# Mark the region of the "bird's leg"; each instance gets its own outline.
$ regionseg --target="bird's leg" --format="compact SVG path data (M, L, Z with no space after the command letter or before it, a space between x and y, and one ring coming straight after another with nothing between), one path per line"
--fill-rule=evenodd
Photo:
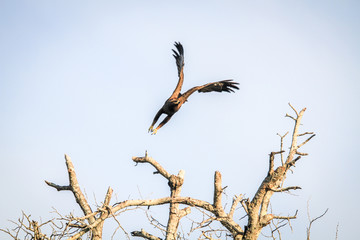
M171 119L172 115L168 115L168 117L167 115L161 123L160 123L156 129L152 131L152 135L155 135L160 128L164 125Z
M148 130L148 132L153 132L153 125L151 125Z
M156 129L152 129L151 131L151 135L156 135L156 134L158 130L157 127Z
M156 116L155 116L153 121L151 125L148 130L148 132L153 132L154 130L153 128L155 124L158 120L162 113L164 113L162 109L162 108L157 112Z

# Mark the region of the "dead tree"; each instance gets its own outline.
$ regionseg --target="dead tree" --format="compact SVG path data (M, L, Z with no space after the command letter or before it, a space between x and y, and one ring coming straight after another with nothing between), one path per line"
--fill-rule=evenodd
M299 112L289 104L295 113L296 117L286 114L286 117L291 118L294 122L294 126L289 154L288 152L285 162L283 160L280 166L274 169L274 161L275 155L280 154L281 156L285 152L282 148L277 152L270 153L269 160L269 169L267 175L261 184L255 195L251 201L246 201L246 211L248 215L248 221L243 238L245 240L253 240L257 239L263 227L267 226L273 219L292 219L296 218L296 214L293 216L279 216L268 213L268 209L271 196L275 193L301 189L299 186L282 187L287 173L302 156L308 155L299 151L299 149L303 146L316 135L311 132L300 133L299 129L302 118L306 108L303 109ZM306 140L299 144L298 143L298 137L304 136L307 135L311 135Z
M294 123L290 149L286 156L283 147L283 140L287 134L280 136L281 142L279 151L271 152L269 156L269 165L267 174L252 199L244 199L242 194L234 196L230 209L226 211L222 199L224 191L221 173L217 170L214 175L214 187L213 198L211 202L181 195L181 190L184 182L185 170L180 170L178 174L171 174L145 152L145 157L133 157L132 160L137 164L149 164L156 169L154 173L160 175L167 180L170 192L169 196L156 199L123 200L110 205L112 190L109 186L103 204L93 211L90 206L80 188L76 176L74 166L69 156L65 155L66 164L68 172L69 184L62 186L46 181L46 184L60 191L71 191L84 216L76 217L69 215L50 220L45 224L51 224L52 232L45 234L40 229L44 224L32 223L28 216L26 218L30 224L26 225L23 220L19 222L14 230L0 229L14 239L18 239L19 232L23 231L29 239L81 239L86 233L90 239L98 240L102 239L103 227L105 219L114 218L118 225L122 228L116 217L125 210L134 207L148 207L168 204L169 208L168 222L163 232L165 239L170 240L181 239L178 228L182 218L190 213L193 208L201 211L205 216L203 220L195 225L189 232L196 230L202 231L198 239L213 239L211 233L227 233L223 237L239 240L253 240L257 239L262 229L275 220L282 220L288 222L296 217L297 212L291 216L279 216L268 211L270 200L273 194L300 189L299 186L283 187L287 172L294 166L301 157L308 154L298 151L316 135L311 132L300 133L299 129L305 108L298 112L289 104L296 116L287 115ZM153 233L149 233L143 229L130 232L133 237L155 240L162 239ZM247 217L247 225L243 228L239 225L238 220L233 218L239 204ZM211 229L211 223L220 223L221 228ZM281 163L275 164L275 156L280 156ZM309 136L299 144L298 139L303 136ZM181 209L179 204L188 206ZM283 224L273 231L278 231Z

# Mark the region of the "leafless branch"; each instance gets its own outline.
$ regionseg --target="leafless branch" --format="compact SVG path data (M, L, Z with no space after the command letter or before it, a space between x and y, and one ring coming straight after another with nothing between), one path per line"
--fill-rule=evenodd
M299 112L301 113L298 113L295 111L297 113L297 117L295 120L295 124L292 137L292 141L289 154L285 163L289 163L293 158L298 148L297 144L297 140L299 128L303 115L306 110L306 108L303 109ZM290 104L289 105L294 109Z
M275 240L277 239L275 235L275 233L277 233L279 238L279 240L281 240L281 234L280 229L288 224L288 222L284 222L287 220L277 220L275 223L274 218L271 222L271 224L269 224L270 232L271 235L269 236L263 233L260 233L264 236L268 238L273 238L271 239Z
M292 116L288 114L286 114L285 117L288 117L294 120L295 122L296 120L297 119Z
M299 114L295 108L289 103L288 104L296 114L297 117L299 117Z
M125 234L127 239L130 239L128 232L124 229L116 217L112 211L111 214L111 215L116 222L117 222L118 226L115 230L111 238L112 240L113 238L114 237L116 233L119 228L122 229L122 230Z
M286 219L287 220L292 219L296 219L298 211L297 209L295 213L293 216L273 216L273 219Z
M308 212L309 226L307 228L307 240L310 240L310 235L312 224L317 220L321 218L327 213L329 209L327 208L324 213L317 217L312 219L310 217L309 210L309 206L308 208Z
M279 237L279 240L281 240L281 235L280 228L281 228L287 225L287 222L283 223L279 225L277 224L275 225L274 223L275 229L272 230L271 228L271 231L273 239L277 239L274 237L274 232L278 232L277 233Z
M237 205L238 205L239 202L241 202L243 196L241 195L236 196L236 194L233 199L232 206L231 206L229 214L228 213L229 218L231 218L232 219Z
M65 154L66 165L67 167L69 179L69 185L64 187L45 181L48 185L57 189L58 191L63 190L70 190L73 194L77 202L85 215L90 215L93 213L90 206L87 201L79 186L76 175L74 166L69 156ZM88 217L89 223L91 223L95 221L95 217Z
M17 240L24 239L37 239L46 240L55 239L56 234L57 235L55 231L54 231L49 235L42 233L41 228L42 227L46 225L50 225L50 229L56 225L52 226L54 224L52 219L42 223L31 219L31 215L27 215L24 211L22 214L21 218L19 218L17 222L13 221L12 221L16 226L15 228L11 230L7 229L0 229L0 231L1 231L7 234L13 239Z
M153 158L149 157L147 151L145 152L145 157L132 157L132 160L137 163L150 163L157 171L157 173L159 173L167 179L170 179L171 174L170 174L156 161Z
M315 134L312 135L306 140L297 147L298 148L302 147L304 145L308 142L315 136L317 135Z
M207 218L200 222L195 222L193 219L192 222L192 227L191 225L190 233L194 232L194 231L199 229L208 227L212 222L216 220L216 217L211 217ZM196 224L198 226L193 226Z
M61 191L66 190L71 191L71 186L61 186L51 182L47 181L44 182L51 187L55 188L57 191Z
M226 214L222 206L221 202L222 186L221 188L222 182L222 180L220 172L216 171L215 173L214 180L214 201L213 205L214 207L214 211L212 211L219 220L223 226L229 230L233 236L234 238L238 235L242 235L243 231L239 225L231 218Z
M225 230L205 230L207 231L202 231L201 236L199 237L203 237L202 236L206 239L211 240L221 240L218 238L214 238L213 239L212 234L218 235L215 233L220 233L220 235L216 237L221 237L221 232ZM226 239L228 239L227 236ZM200 239L202 238L198 238Z
M249 200L247 197L247 199L243 199L239 202L241 203L243 208L248 216L249 213L248 210L248 206Z
M148 233L144 230L143 229L140 231L135 231L131 232L131 235L135 237L140 237L151 240L161 240L161 238L156 237Z
M307 156L308 154L309 153L304 153L297 151L294 153L301 156Z
M338 240L338 234L339 226L339 222L336 227L336 233L335 240Z
M302 188L298 186L292 186L290 187L283 188L277 189L270 189L271 191L276 192L283 192L293 190L297 190Z
M305 132L301 134L298 134L298 136L303 136L309 134L315 134L312 132Z
M286 132L285 134L281 136L278 132L277 134L280 138L280 147L281 157L281 161L282 165L284 165L283 156L284 151L283 150L283 140L287 135L289 132Z
M166 234L166 227L165 225L161 223L156 219L148 213L148 210L144 210L146 216L150 224L161 231L165 236Z
M271 175L274 171L274 158L276 154L281 154L285 151L281 150L283 151L275 152L271 152L269 156L270 156L269 159L269 169L268 174Z

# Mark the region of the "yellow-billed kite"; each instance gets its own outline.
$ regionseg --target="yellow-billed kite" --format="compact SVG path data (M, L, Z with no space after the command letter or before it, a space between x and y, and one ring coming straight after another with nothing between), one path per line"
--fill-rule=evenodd
M234 92L234 89L240 89L236 85L240 84L231 80L225 80L216 82L208 83L204 85L194 87L190 89L183 94L180 93L183 84L184 76L183 70L184 66L184 51L183 47L179 42L175 42L175 46L178 51L172 50L174 52L173 56L175 57L178 70L178 74L179 78L177 85L174 91L161 108L157 113L148 131L152 133L152 134L156 134L158 130L168 122L175 113L179 110L183 103L187 101L188 97L196 91L205 93L214 91L219 92ZM152 129L162 114L168 114L161 123L160 123L156 129Z

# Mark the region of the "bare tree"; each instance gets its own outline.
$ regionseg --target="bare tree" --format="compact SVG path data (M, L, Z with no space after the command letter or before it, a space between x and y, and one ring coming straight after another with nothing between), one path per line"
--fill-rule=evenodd
M155 170L154 174L158 174L167 180L170 192L169 196L156 199L123 200L110 205L113 190L109 187L102 204L95 209L91 209L90 205L81 190L78 182L73 164L69 156L65 155L65 159L68 172L69 184L64 186L59 185L45 180L47 185L61 191L71 191L76 201L84 215L80 217L75 217L71 214L66 216L57 213L58 217L39 224L24 213L22 217L16 224L16 229L0 229L14 239L19 239L20 233L24 234L26 239L80 239L85 235L90 239L98 240L102 238L104 221L112 217L117 223L119 228L123 229L128 239L129 236L116 217L125 211L134 208L142 208L147 211L146 207L165 205L169 206L168 220L166 226L162 227L157 220L147 214L150 223L162 232L165 239L170 240L187 238L179 230L179 224L182 219L191 213L192 209L198 210L204 218L200 221L190 220L192 224L188 234L198 233L198 239L215 239L220 237L224 239L251 240L256 240L264 227L270 226L273 240L276 232L281 240L279 229L289 223L291 219L295 219L297 214L282 216L274 214L269 209L270 200L273 194L287 192L294 190L302 189L298 186L283 187L287 172L291 170L302 157L308 154L300 152L300 148L310 141L316 135L311 132L300 133L300 124L306 108L299 112L289 104L296 116L285 115L294 121L290 150L285 154L283 147L283 140L288 133L280 137L280 150L271 152L269 156L269 164L267 174L252 199L245 198L240 194L234 196L229 210L225 208L222 199L225 189L222 185L222 174L217 170L214 175L214 185L213 198L211 202L181 195L181 191L186 171L180 170L178 174L171 174L146 153L144 157L133 157L132 159L136 164L150 164ZM154 240L163 239L154 233L150 233L143 229L131 231L131 236ZM234 219L235 211L243 211L248 222L243 229L239 224L238 219ZM275 164L275 156L280 156L281 163ZM42 233L45 226L49 229L47 233ZM299 143L298 139L302 137L308 137ZM187 207L180 208L181 204Z

